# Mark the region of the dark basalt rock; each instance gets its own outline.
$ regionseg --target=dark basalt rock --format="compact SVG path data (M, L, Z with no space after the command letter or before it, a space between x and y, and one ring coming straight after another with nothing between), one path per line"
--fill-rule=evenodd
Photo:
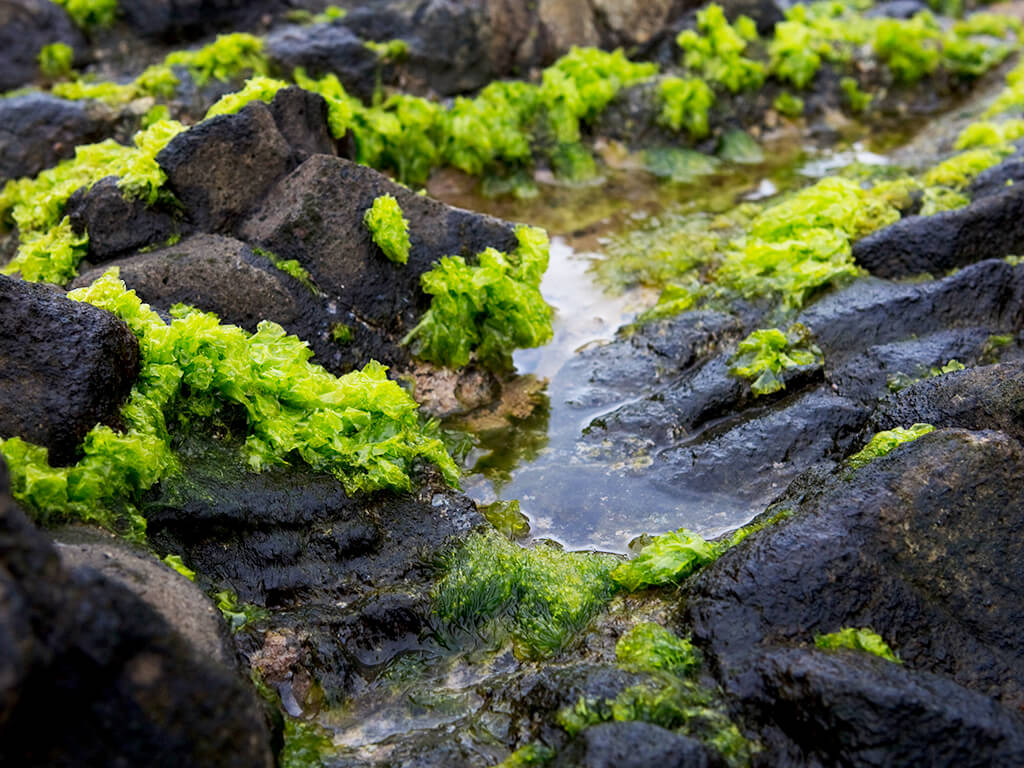
M253 102L235 115L221 115L206 121L178 135L157 156L157 161L168 176L167 187L184 206L186 216L198 229L209 232L230 231L237 219L257 204L274 183L293 167L292 149L278 130L270 109L261 102Z
M284 259L297 259L335 308L335 317L353 329L354 341L337 348L320 362L334 370L347 370L372 358L391 363L407 361L407 351L397 343L415 324L429 305L429 298L419 289L419 277L445 255L461 255L470 259L489 246L506 252L518 247L512 226L501 220L451 207L414 193L373 170L340 158L314 155L272 189L261 206L238 229L239 237ZM391 193L397 200L410 227L411 250L407 265L394 264L380 252L362 218L377 196ZM320 335L327 337L331 318L324 318Z
M285 0L260 0L256 3L249 0L119 0L118 6L122 19L135 32L144 37L171 43L192 39L230 25L244 28L253 26L263 15L281 13L292 6Z
M283 89L276 94L270 105L270 110L278 129L293 151L293 162L296 166L315 154L337 155L337 145L329 130L327 102L321 96L294 86Z
M808 327L825 356L827 368L831 370L874 347L928 336L952 329L988 329L989 333L1014 331L1024 323L1024 268L1011 266L1001 260L988 260L967 267L946 278L922 283L900 284L879 280L861 280L845 289L824 297L802 313L798 320Z
M372 97L378 71L378 57L347 27L340 24L325 23L308 26L287 26L274 31L265 38L266 53L272 64L279 70L289 76L298 68L304 68L310 77L319 78L327 74L335 74L348 92L368 101Z
M928 423L938 427L956 427L973 430L994 429L1002 431L1024 442L1024 363L1016 361L1001 364L971 368L915 383L883 401L871 416L868 427L870 434L899 425L909 425L915 423Z
M242 600L272 609L260 632L240 641L250 658L266 655L264 631L302 638L285 668L268 673L268 682L283 686L296 674L311 675L333 701L362 685L361 677L401 653L429 648L430 606L427 592L438 556L469 532L485 524L472 501L428 480L415 495L386 493L349 497L335 478L296 468L274 468L257 475L248 470L235 449L210 444L187 448L183 475L161 483L144 506L150 537L158 551L180 553L188 565L219 586L234 590Z
M926 273L936 275L986 259L999 258L1024 251L1024 231L1019 225L1024 213L1024 189L1012 185L999 194L979 197L976 201L961 209L941 212L931 216L915 216L907 217L854 243L853 256L857 263L877 276L891 278L910 276Z
M119 269L121 279L148 304L167 311L175 303L186 303L214 313L224 322L238 325L253 333L261 320L270 319L308 339L303 332L309 328L304 321L314 299L309 290L294 278L273 267L266 257L255 254L247 245L230 237L198 233L174 245L113 262L83 273L72 283L73 287L88 285L113 266Z
M18 436L49 448L51 462L70 463L78 444L97 423L118 425L120 408L129 392L139 369L138 341L126 325L108 312L64 297L63 293L49 285L29 283L0 274L0 403L0 437Z
M704 768L719 764L717 757L713 760L705 746L698 741L672 732L658 726L642 722L608 722L591 726L584 730L549 764L554 768Z
M997 196L1005 193L1015 184L1024 182L1024 158L1020 154L1018 149L1018 153L995 166L982 172L972 181L967 190L968 195L973 202L984 198Z
M272 766L274 761L264 716L253 692L239 681L233 668L222 669L185 642L158 613L118 582L83 564L68 569L47 539L28 522L9 497L5 470L0 466L0 673L0 763L29 767L77 766Z
M892 645L910 670L932 672L1014 707L1024 703L1024 656L1018 627L1024 618L1024 509L1024 449L1014 439L997 432L940 431L923 437L858 470L824 478L820 474L794 486L777 504L795 510L791 518L750 537L695 578L688 586L684 609L694 635L728 694L742 697L749 686L750 669L766 645L811 643L816 633L829 633L848 626L870 626ZM856 717L886 717L886 712L869 710ZM944 745L950 753L961 742Z
M0 185L9 179L33 176L67 158L73 156L77 145L96 142L110 135L114 131L111 116L88 101L69 101L43 93L27 93L22 95L0 100Z
M141 199L127 199L118 185L118 178L113 176L104 178L88 189L79 189L67 201L66 212L70 219L73 230L78 234L87 233L89 237L87 257L92 263L106 261L149 244L164 241L177 231L178 227L172 212L157 206L149 206Z
M862 653L847 651L835 653L794 648L769 650L754 659L735 692L748 720L762 723L761 739L767 751L758 756L760 765L829 765L890 766L896 765L963 766L1018 766L1024 759L1024 719L980 693L969 690L940 675L915 670Z
M43 46L55 42L63 42L79 52L84 48L84 40L63 8L47 0L5 0L0 6L0 93L31 82L38 74L38 53Z

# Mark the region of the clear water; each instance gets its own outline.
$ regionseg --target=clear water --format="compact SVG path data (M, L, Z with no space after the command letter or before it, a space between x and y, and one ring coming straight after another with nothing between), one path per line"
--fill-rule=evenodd
M581 348L613 339L615 331L657 300L658 286L610 290L599 283L591 266L606 256L603 248L608 236L644 225L648 218L679 212L709 211L717 214L747 200L761 200L809 183L854 162L870 165L885 164L887 159L856 144L830 153L814 153L790 147L770 155L774 160L755 166L733 166L693 184L664 183L645 173L611 173L603 185L576 188L542 185L539 197L529 201L495 201L432 189L448 202L545 227L552 236L551 263L542 285L542 293L555 310L553 341L541 348L517 351L514 359L519 374L536 376L545 383L529 416L475 431L476 446L465 462L464 490L481 503L517 498L531 525L531 536L554 539L568 548L625 552L630 541L642 533L658 533L683 526L712 537L747 522L761 510L725 493L697 493L682 487L662 489L650 480L641 461L629 466L595 457L577 443L590 421L623 405L622 401L587 410L572 404L571 385L554 377Z

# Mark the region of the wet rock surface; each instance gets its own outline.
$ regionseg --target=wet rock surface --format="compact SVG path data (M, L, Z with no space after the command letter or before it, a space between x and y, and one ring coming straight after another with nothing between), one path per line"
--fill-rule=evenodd
M0 411L0 436L19 436L49 449L51 459L58 463L69 463L86 433L98 423L119 426L121 408L137 375L139 358L138 341L125 324L106 311L65 298L62 291L46 285L29 283L0 275L0 399L5 405Z
M232 671L198 658L199 649L186 643L161 616L117 580L81 562L69 568L45 536L30 524L9 497L5 469L0 468L0 636L3 649L0 682L0 756L5 764L29 766L174 765L272 766L269 731L255 696ZM41 722L52 724L44 735L38 727Z
M1024 694L1018 635L1012 629L1023 610L1017 583L1024 575L1024 560L1015 531L1024 519L1018 506L1022 445L1002 433L947 430L928 435L857 471L843 471L824 481L819 474L796 483L776 505L794 510L791 518L748 539L693 580L684 599L686 622L725 688L740 708L761 697L767 704L750 716L783 731L789 743L772 745L779 760L794 746L809 760L816 753L862 753L864 765L886 760L890 752L870 753L880 742L924 754L965 755L979 742L999 764L1012 764L1024 727L1016 711ZM815 636L849 626L869 626L890 642L904 663L855 662L805 651L772 655L774 645L811 645ZM909 719L932 722L928 729L894 732L891 718L902 708ZM818 716L836 725L836 731L807 728L800 722ZM950 691L936 698L934 690Z

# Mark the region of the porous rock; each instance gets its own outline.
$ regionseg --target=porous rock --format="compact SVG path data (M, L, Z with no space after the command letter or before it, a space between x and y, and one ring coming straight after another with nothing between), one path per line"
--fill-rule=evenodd
M121 280L145 302L156 308L167 310L176 303L184 303L216 314L223 322L238 325L253 333L261 319L273 320L305 338L302 320L310 292L296 280L272 266L266 257L256 254L247 245L230 237L208 234L195 234L173 245L112 262L83 273L72 283L73 287L88 285L110 268L118 268Z
M609 722L594 725L585 729L566 747L562 750L551 764L552 768L705 768L719 763L710 759L707 748L698 741L649 723L639 722Z
M338 24L325 23L309 26L289 25L273 31L264 39L267 56L276 68L290 76L296 68L303 68L310 77L319 78L327 74L335 74L346 90L362 99L369 100L372 96L378 69L378 55L370 49L347 27Z
M157 156L157 162L167 175L167 188L183 205L187 218L200 230L209 232L228 231L239 217L255 206L270 187L292 168L292 149L278 129L270 109L263 102L252 102L235 115L220 115L205 121L175 137Z
M149 244L167 240L178 229L173 213L159 206L150 206L140 199L126 197L118 185L118 178L112 176L102 179L91 187L78 189L68 200L65 210L74 231L79 234L87 233L89 237L87 259L94 263L105 261Z
M49 448L51 461L59 463L71 461L78 444L97 423L119 425L119 411L137 375L139 362L138 341L126 325L110 313L84 303L70 300L52 286L24 282L16 278L0 275L0 403L0 437L18 437Z

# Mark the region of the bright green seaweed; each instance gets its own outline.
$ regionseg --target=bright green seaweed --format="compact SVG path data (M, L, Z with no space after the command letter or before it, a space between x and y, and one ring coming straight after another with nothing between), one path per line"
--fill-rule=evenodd
M801 324L795 324L785 332L775 328L756 330L740 342L729 371L733 375L749 379L751 383L751 389L755 395L764 395L785 389L785 382L780 374L785 370L818 364L823 360L820 349L812 343L808 329Z
M815 635L815 645L819 648L828 650L847 649L867 652L880 657L894 663L902 663L895 653L879 634L868 628L856 628L848 627L832 633Z
M366 210L363 220L371 235L373 241L390 261L399 264L407 264L410 250L409 225L396 199L389 193L376 198L370 208Z
M420 422L415 401L385 375L385 368L375 362L339 378L308 361L312 354L307 345L274 323L262 322L254 335L220 322L212 315L179 306L167 324L110 272L88 287L71 292L70 297L107 309L125 321L140 340L141 372L121 416L127 428L121 433L103 425L93 428L82 443L80 459L70 467L50 467L45 449L12 437L0 446L8 463L15 497L25 503L41 523L83 519L116 529L126 515L134 535L141 535L145 522L132 507L138 496L178 466L170 445L169 422L201 426L220 410L239 409L249 427L244 449L251 470L300 460L339 479L349 493L411 488L411 471L421 459L437 465L451 484L457 482L457 469L431 425Z
M911 442L933 431L935 427L929 424L917 423L908 428L896 427L894 429L880 432L873 436L866 446L846 461L851 468L858 469L868 464L875 459L887 455L904 443Z
M539 346L550 339L552 310L540 293L540 283L548 263L548 238L541 229L522 226L515 230L520 247L506 255L490 247L477 256L477 264L469 264L460 256L444 256L433 269L420 276L423 291L432 296L430 308L404 339L417 357L441 365L455 367L465 366L473 354L488 367L503 369L511 367L511 352L518 348Z

